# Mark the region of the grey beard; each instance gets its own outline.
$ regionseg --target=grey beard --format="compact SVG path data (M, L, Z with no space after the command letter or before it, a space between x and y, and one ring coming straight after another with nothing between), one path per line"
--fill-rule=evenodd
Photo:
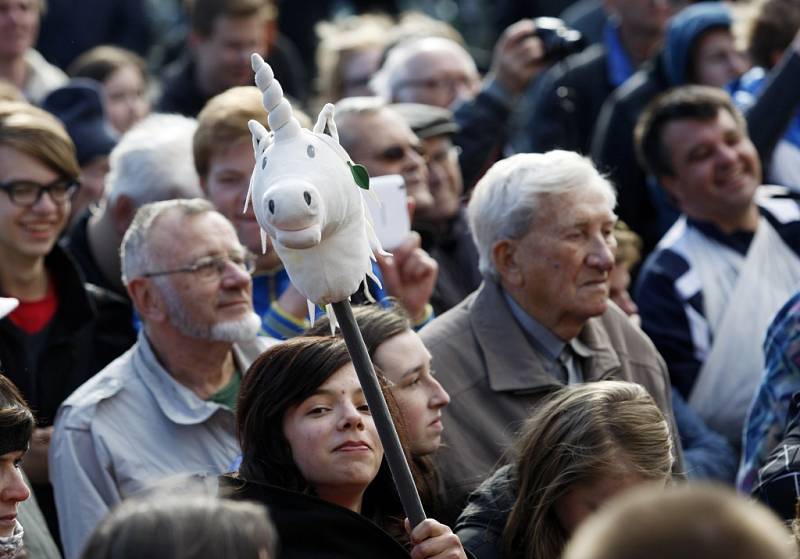
M239 343L249 341L255 338L258 334L261 328L261 318L254 312L249 312L246 316L240 319L222 322L216 324L211 327L209 341Z

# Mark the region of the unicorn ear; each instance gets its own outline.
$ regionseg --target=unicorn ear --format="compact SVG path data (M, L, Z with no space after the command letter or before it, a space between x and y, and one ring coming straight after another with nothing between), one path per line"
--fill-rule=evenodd
M251 132L254 150L254 153L256 157L268 147L271 142L271 137L269 133L263 125L257 121L252 119L248 121L248 127Z
M320 112L316 123L312 131L316 133L326 134L330 136L338 143L339 141L338 131L334 119L334 106L328 102Z

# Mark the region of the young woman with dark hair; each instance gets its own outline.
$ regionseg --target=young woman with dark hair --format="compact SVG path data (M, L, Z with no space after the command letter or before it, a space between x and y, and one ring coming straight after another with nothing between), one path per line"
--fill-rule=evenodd
M402 535L403 515L374 423L344 342L336 337L302 337L272 347L253 363L242 383L237 410L238 434L243 456L238 476L222 478L223 493L233 498L253 500L266 504L270 509L282 542L282 558L381 558L409 557L408 543L414 558L441 557L465 557L459 540L448 527L429 518L410 532L410 537ZM391 410L394 406L391 394L385 393ZM398 429L403 440L403 425L399 422Z

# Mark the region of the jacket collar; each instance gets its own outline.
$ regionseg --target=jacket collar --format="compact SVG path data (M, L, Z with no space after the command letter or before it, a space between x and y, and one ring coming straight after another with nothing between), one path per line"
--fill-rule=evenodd
M551 388L560 384L549 372L551 361L544 355L534 350L514 317L497 283L487 279L478 290L470 314L470 320L485 359L489 385L494 392L533 392ZM573 348L584 346L590 351L575 351L580 354L591 353L583 362L584 379L590 381L604 378L620 368L620 361L599 318L595 317L589 320L572 344Z
M149 391L164 415L172 422L181 425L193 425L205 422L217 411L222 410L232 413L230 409L220 404L199 398L192 390L176 381L164 368L158 360L148 340L143 328L139 334L133 359L133 367L135 372ZM239 370L244 371L248 368L241 360L243 355L234 349L234 359Z

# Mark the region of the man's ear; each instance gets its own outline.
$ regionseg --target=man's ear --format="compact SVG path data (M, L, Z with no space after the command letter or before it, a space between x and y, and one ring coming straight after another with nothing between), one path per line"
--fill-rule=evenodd
M517 260L517 242L511 239L503 239L495 243L492 248L491 254L494 265L503 282L512 286L521 286L523 282L523 275Z
M166 308L160 291L152 280L147 278L138 277L131 280L128 284L127 289L135 308L141 317L143 322L162 322L168 319Z
M112 216L115 229L119 237L123 237L133 219L138 208L136 206L133 200L122 193L114 199L110 204L110 209Z
M657 180L666 193L669 199L676 208L680 209L682 200L680 194L679 181L676 176L666 175L660 175Z

